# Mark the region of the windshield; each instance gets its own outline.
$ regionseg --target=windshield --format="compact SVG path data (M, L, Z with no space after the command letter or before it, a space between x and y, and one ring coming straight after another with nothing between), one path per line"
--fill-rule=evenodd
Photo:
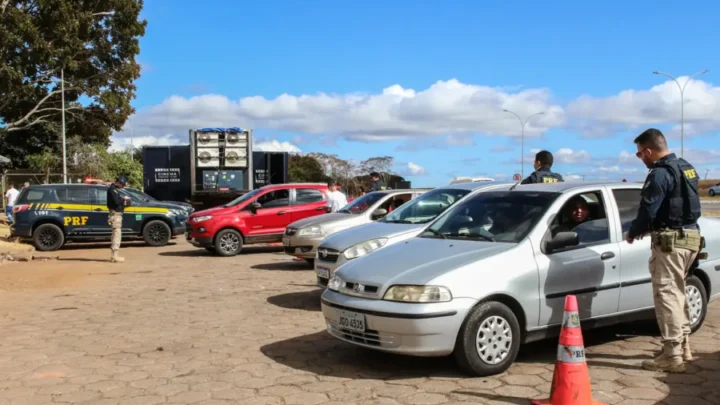
M389 214L382 222L395 223L418 224L426 223L432 220L470 192L470 190L464 189L435 189L422 194L418 197L403 205Z
M228 203L222 206L225 207L231 207L236 206L255 197L256 196L260 193L262 189L256 189L235 199Z
M143 201L154 201L156 200L152 197L138 190L129 188L125 188L122 190L126 192L132 197L133 197L138 200Z
M366 211L378 201L382 198L387 195L387 193L379 192L371 192L360 197L354 200L349 204L336 212L343 213L360 214Z
M483 192L471 197L454 207L442 217L423 232L419 237L434 238L479 240L484 241L517 243L526 237L559 194L546 192L533 192L503 191L501 192Z

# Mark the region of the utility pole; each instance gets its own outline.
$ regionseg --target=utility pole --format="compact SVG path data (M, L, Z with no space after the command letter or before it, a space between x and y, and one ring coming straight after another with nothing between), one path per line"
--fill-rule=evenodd
M67 162L66 139L66 134L65 111L64 83L64 69L61 69L61 101L62 105L61 109L62 129L62 142L63 164L63 180L64 184L67 184L68 177L67 176Z
M524 120L516 113L507 109L503 109L503 111L515 115L521 124L521 161L520 159L521 167L521 178L524 178L524 130L525 126L529 119L535 116L544 114L544 112L540 112L529 116Z

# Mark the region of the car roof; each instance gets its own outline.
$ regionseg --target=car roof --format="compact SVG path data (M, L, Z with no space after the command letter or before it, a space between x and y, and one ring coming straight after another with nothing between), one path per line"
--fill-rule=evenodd
M436 189L457 189L470 190L470 191L483 188L491 187L495 188L504 185L511 186L515 183L509 182L505 182L494 181L490 182L465 182L446 185L440 186Z
M571 181L567 182L547 183L539 183L523 185L519 184L508 187L500 187L496 188L496 191L507 191L512 188L513 191L534 192L546 192L565 193L588 188L603 186L607 186L617 188L637 189L642 188L642 183L630 182L606 181Z
M55 184L43 184L31 185L25 188L32 189L52 188L61 187L109 187L106 185L100 184L70 183L66 184L60 183Z

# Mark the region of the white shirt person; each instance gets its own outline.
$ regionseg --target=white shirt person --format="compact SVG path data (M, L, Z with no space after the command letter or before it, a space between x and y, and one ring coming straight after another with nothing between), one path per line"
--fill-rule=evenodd
M336 212L348 204L345 194L339 191L338 187L335 183L331 183L328 188L329 188L328 198L326 206L327 206L327 212Z

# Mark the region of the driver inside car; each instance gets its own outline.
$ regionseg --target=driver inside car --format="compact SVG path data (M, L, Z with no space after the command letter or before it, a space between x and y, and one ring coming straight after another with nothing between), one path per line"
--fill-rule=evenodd
M589 220L589 216L590 212L588 204L584 198L580 196L576 196L567 202L563 209L563 215L564 221L555 227L552 231L553 236L560 232L569 232L579 225Z

